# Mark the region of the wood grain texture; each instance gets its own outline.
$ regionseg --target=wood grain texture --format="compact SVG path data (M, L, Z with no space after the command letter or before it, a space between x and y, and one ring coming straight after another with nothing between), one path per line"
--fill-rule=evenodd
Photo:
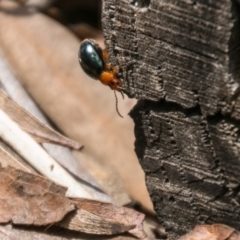
M159 219L164 222L170 239L175 239L191 229L198 223L224 223L236 228L240 229L240 181L239 177L240 163L240 96L239 92L240 74L240 29L239 25L240 7L236 0L221 0L217 1L207 0L133 0L118 1L114 0L105 0L103 4L103 26L107 47L113 64L120 65L120 74L126 94L141 100L131 113L133 119L135 123L135 134L136 138L135 147L139 160L146 174L146 181L149 192Z

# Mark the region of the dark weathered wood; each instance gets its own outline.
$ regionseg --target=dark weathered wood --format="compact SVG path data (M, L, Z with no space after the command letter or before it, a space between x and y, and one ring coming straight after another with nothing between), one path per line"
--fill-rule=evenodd
M198 223L224 223L240 229L240 87L240 8L237 0L127 0L123 1L113 0L103 0L103 26L105 38L111 61L121 67L120 72L126 93L141 100L130 114L135 122L136 150L139 160L146 174L146 180L148 189L158 216L167 228L170 239L175 239Z

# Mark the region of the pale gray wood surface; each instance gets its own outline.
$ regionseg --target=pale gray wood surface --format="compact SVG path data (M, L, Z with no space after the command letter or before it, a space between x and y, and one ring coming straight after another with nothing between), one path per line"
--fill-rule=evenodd
M120 66L120 72L124 90L129 96L137 98L141 100L138 105L131 113L135 126L136 143L135 147L138 158L146 174L146 183L158 217L165 224L170 239L175 239L191 229L198 223L224 223L240 229L240 98L239 94L240 72L240 28L239 24L240 10L237 0L123 0L103 0L103 26L105 39L111 62Z

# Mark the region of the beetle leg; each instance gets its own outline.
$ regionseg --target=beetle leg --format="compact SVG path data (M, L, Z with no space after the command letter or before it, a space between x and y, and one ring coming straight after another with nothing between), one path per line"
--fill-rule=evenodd
M105 64L105 70L107 71L111 71L112 68L110 63L108 63L108 53L105 48L104 50L103 48L102 53L102 57Z
M110 63L106 63L105 65L105 69L106 71L110 71L111 69L111 64Z
M124 99L124 95L122 91L120 89L119 91L121 94L123 99Z
M113 68L113 73L115 77L116 77L116 76L118 72L119 68L120 67L116 66L114 67Z
M104 62L107 62L108 60L108 56L109 56L107 51L105 50L107 49L103 49L102 51L103 57L102 55Z
M119 116L123 118L123 117L120 113L118 107L118 99L116 94L116 90L114 90L114 93L116 101L116 110Z

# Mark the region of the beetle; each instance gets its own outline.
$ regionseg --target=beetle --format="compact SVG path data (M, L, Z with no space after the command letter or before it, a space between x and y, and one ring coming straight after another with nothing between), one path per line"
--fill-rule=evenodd
M122 83L118 77L117 78L118 68L117 66L113 67L111 65L108 61L108 54L106 50L101 48L94 40L90 39L84 39L86 40L82 41L79 48L78 57L80 65L86 74L90 76L92 78L98 80L100 80L102 84L107 85L113 90L115 95L116 101L116 110L119 116L121 117L123 116L119 113L118 106L118 101L116 93L116 91L119 91L122 95L124 99L124 96L121 90Z

